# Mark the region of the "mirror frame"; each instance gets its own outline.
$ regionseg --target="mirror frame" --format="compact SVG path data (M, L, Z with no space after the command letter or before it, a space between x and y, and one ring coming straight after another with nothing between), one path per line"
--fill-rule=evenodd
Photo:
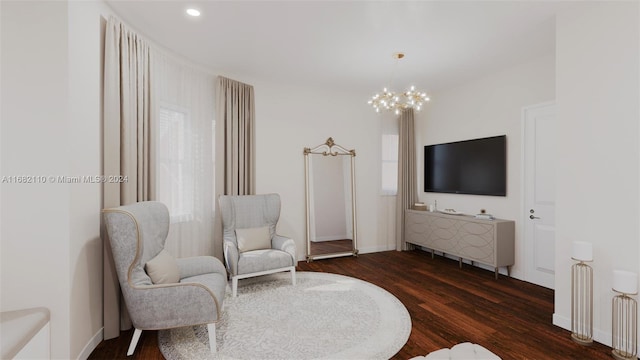
M357 256L358 252L357 245L357 231L356 208L355 164L355 159L356 153L354 149L348 150L341 146L336 144L330 136L324 144L319 145L313 148L304 148L305 174L305 191L306 213L306 232L307 254L306 258L308 262L318 259L332 258L346 256ZM353 228L353 232L352 247L351 251L347 251L314 255L311 254L310 213L310 189L309 184L310 180L309 167L309 155L334 156L350 156L351 186L351 200L352 204L351 208L352 212L351 216Z

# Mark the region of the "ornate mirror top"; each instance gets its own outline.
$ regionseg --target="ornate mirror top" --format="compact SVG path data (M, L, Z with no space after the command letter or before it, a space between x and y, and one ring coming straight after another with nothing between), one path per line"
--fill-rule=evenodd
M304 148L304 154L319 154L324 156L328 156L347 155L356 156L356 153L354 149L348 150L341 146L335 143L332 137L329 137L324 144L319 145L313 148Z

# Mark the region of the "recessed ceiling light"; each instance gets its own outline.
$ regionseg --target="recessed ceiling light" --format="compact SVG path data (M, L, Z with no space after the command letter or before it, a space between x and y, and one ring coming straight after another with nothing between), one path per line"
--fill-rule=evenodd
M186 10L186 13L191 16L196 17L200 16L200 14L201 14L199 10L192 8L190 8Z

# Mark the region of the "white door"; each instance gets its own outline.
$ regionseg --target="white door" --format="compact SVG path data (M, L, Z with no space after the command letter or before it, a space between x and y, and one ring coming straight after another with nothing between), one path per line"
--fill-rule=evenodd
M524 240L526 256L526 280L533 283L549 288L554 289L555 271L555 175L556 137L555 104L549 103L524 108L523 113L524 144L523 148L524 186L524 212L523 216L524 226Z

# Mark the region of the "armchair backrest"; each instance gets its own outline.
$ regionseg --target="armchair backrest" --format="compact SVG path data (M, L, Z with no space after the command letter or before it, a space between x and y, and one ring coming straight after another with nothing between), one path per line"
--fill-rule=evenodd
M129 291L134 287L142 285L152 285L151 280L144 269L145 264L156 256L164 247L169 228L169 211L163 203L152 201L147 201L103 210L105 222L117 273L122 290L126 300Z
M227 195L220 195L219 200L223 229L223 239L232 242L237 246L235 230L260 227L269 226L271 238L276 234L276 226L279 219L281 204L279 194L265 194L263 195L239 195L235 196Z

